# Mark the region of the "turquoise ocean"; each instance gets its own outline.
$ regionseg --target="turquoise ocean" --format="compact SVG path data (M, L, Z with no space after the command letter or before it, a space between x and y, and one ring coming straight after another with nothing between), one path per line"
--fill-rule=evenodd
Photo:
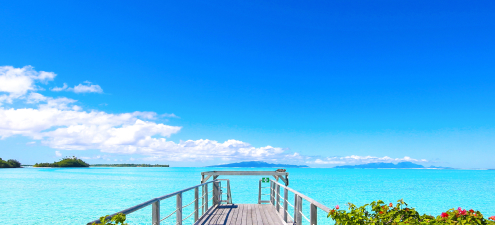
M199 184L201 179L200 172L215 170L272 170L267 168L198 168L36 168L0 169L0 220L2 224L85 224L103 215L110 214L160 196ZM343 210L348 202L360 205L379 199L389 203L402 199L422 213L430 214L435 216L451 208L458 207L479 210L487 217L495 215L495 170L437 170L415 169L339 169L295 168L288 169L290 182L288 186L331 208L339 204ZM218 178L231 180L233 203L257 203L259 176L231 176ZM127 216L130 224L151 224L151 206ZM161 214L163 218L174 210L175 198L161 202ZM330 219L325 219L324 211L319 211L319 224L334 224ZM185 205L194 198L194 192L189 192L183 195ZM175 224L173 216L163 222L163 224ZM185 216L192 212L192 207L187 207L184 212ZM303 205L306 214L309 207L305 201ZM184 224L192 224L188 219Z

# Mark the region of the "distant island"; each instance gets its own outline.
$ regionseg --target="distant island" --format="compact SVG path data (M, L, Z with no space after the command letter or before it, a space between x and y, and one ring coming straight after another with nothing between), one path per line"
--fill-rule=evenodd
M19 168L21 167L21 163L19 161L12 159L8 159L10 160L4 161L1 157L0 160L0 168Z
M88 167L91 166L82 160L75 157L69 158L71 157L67 157L57 162L51 163L37 163L32 167Z
M169 165L161 165L157 164L153 165L149 164L93 164L89 166L92 167L169 167Z
M244 167L271 168L306 168L309 166L303 165L299 165L279 164L274 164L261 161L245 161L247 162L242 162L227 164L216 165L207 167Z
M421 165L410 162L401 162L396 164L392 163L372 163L357 165L351 165L337 166L333 168L337 168L356 169L354 168L361 169L429 169L427 168L434 169L451 169L453 168L445 167L437 167L433 166L429 167L428 168Z

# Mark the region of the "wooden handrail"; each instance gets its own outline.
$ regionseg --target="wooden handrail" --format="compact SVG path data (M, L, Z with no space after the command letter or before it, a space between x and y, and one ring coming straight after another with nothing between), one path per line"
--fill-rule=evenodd
M177 199L177 205L181 206L182 202L178 202L183 200L180 195L185 192L195 189L195 193L198 187L202 187L215 182L220 182L222 180L230 181L226 179L218 179L187 188L182 190L165 195L160 197L154 198L150 200L126 209L110 215L105 218L110 219L114 216L121 213L127 215L148 206L153 205L152 215L153 219L153 224L159 225L160 221L159 214L159 204L155 204L166 199L175 196L179 196ZM87 225L92 225L93 223L100 224L100 219L87 223ZM178 215L182 216L181 215L182 211L179 211L178 210ZM207 204L206 205L207 208L203 211L207 211L209 208ZM215 193L219 194L220 192L218 189ZM228 181L228 187L230 191L230 186ZM218 204L219 203L218 199L215 200ZM199 204L194 204L196 208ZM196 199L198 194L195 194ZM207 194L205 199L208 199ZM200 209L195 209L198 211ZM194 218L197 219L197 216ZM198 201L198 199L195 200ZM181 209L182 210L182 206Z

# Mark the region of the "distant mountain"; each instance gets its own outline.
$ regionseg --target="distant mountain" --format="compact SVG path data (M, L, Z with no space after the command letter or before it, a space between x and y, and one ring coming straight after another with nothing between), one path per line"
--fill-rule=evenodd
M383 168L397 169L414 168L425 168L424 166L416 164L409 162L401 162L397 164L389 163L372 163L357 165L353 165L337 166L333 168L376 168L374 169Z
M306 168L309 166L303 165L299 165L279 164L275 164L259 161L248 161L244 162L235 163L227 164L223 164L219 165L209 166L207 167L254 167L263 168L261 167L270 168Z

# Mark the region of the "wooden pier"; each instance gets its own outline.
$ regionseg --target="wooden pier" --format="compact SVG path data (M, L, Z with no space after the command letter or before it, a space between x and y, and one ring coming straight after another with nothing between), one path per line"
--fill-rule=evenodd
M330 209L310 198L288 187L289 180L287 172L267 171L211 171L209 172L202 172L201 184L182 190L156 198L113 214L107 217L108 219L115 215L121 213L127 215L151 205L152 213L150 217L152 225L157 225L166 220L177 225L187 224L204 225L208 224L223 225L237 224L242 225L301 225L303 224L318 225L318 210L328 213ZM230 186L230 180L226 179L217 179L220 175L225 176L273 176L276 180L272 180L267 177L259 180L258 189L258 204L233 204ZM176 198L175 210L163 218L160 214L160 201L174 197ZM183 193L194 191L194 200L186 204L183 204ZM304 215L303 210L303 200L310 204L304 204L309 207L309 215ZM188 208L189 215L183 215L189 205L195 209ZM90 225L94 223L99 224L99 219L88 223ZM293 201L289 202L289 192L293 197ZM209 177L213 177L213 181L208 181ZM278 182L279 178L284 184ZM269 185L264 187L262 184ZM268 199L262 196L268 196Z
M220 205L216 207L206 214L198 221L194 224L201 225L287 225L288 223L284 222L283 218L277 213L272 205L262 204L228 204L224 205Z

